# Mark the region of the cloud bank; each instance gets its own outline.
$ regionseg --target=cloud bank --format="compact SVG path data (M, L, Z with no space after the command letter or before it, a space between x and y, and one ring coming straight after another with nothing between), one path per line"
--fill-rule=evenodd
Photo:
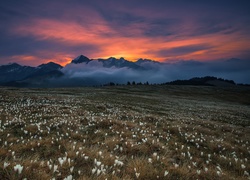
M141 82L142 83L148 82L153 84L156 83L163 83L179 79L183 80L188 79L195 77L213 76L226 79L233 80L237 83L246 83L250 84L250 61L237 59L229 59L231 60L223 61L202 62L196 61L180 61L172 63L162 63L150 62L146 61L139 64L145 69L132 69L127 67L121 68L113 67L109 68L103 67L102 63L95 60L92 61L87 64L83 63L79 64L69 64L64 67L62 71L65 75L60 79L53 83L59 85L69 86L100 85L106 84L112 82L120 84L126 84L129 80L130 82L134 81L137 83Z

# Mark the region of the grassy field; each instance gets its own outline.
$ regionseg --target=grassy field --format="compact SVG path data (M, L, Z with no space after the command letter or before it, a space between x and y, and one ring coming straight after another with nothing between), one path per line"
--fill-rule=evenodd
M145 86L126 86L97 88L35 89L0 88L0 179L64 179L68 180L73 179L175 179L250 179L250 89L245 87L224 88L181 86Z

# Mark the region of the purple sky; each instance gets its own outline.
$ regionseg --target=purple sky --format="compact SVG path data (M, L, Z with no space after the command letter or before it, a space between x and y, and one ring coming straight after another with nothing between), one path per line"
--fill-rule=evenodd
M231 58L250 59L250 1L244 0L233 1L227 0L206 0L198 1L192 0L188 1L180 0L173 1L159 0L128 0L124 1L110 0L93 0L89 1L75 0L36 0L11 0L0 2L0 64L4 64L12 62L33 66L52 61L65 65L78 55L83 54L91 58L123 57L132 61L142 58L147 58L166 62L170 61L183 60L212 61Z

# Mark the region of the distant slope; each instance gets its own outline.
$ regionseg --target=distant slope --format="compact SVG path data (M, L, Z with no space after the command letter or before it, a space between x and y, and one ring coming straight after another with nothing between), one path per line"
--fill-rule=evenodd
M220 78L209 76L205 76L207 77L197 77L187 80L177 80L166 83L166 84L175 85L184 85L205 86L221 86L225 87L234 86L236 85L234 81L231 80L227 80Z
M5 83L13 81L16 81L24 79L28 76L35 72L35 68L28 66L22 66L16 63L13 63L9 64L0 66L0 84Z
M0 85L5 86L11 86L24 87L31 86L39 84L43 84L43 82L48 80L48 79L62 76L64 74L59 70L63 67L53 62L48 62L50 63L38 65L38 67L22 66L16 63L5 65L0 66Z

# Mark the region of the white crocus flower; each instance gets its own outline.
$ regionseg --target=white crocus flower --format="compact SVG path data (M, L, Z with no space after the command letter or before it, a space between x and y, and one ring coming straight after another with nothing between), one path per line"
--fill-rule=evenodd
M18 164L14 166L14 171L17 171L19 175L20 173L21 175L22 169L23 171L23 166L22 166L19 164Z
M169 173L167 170L164 172L164 176L167 176Z
M4 169L10 165L10 163L4 162Z

